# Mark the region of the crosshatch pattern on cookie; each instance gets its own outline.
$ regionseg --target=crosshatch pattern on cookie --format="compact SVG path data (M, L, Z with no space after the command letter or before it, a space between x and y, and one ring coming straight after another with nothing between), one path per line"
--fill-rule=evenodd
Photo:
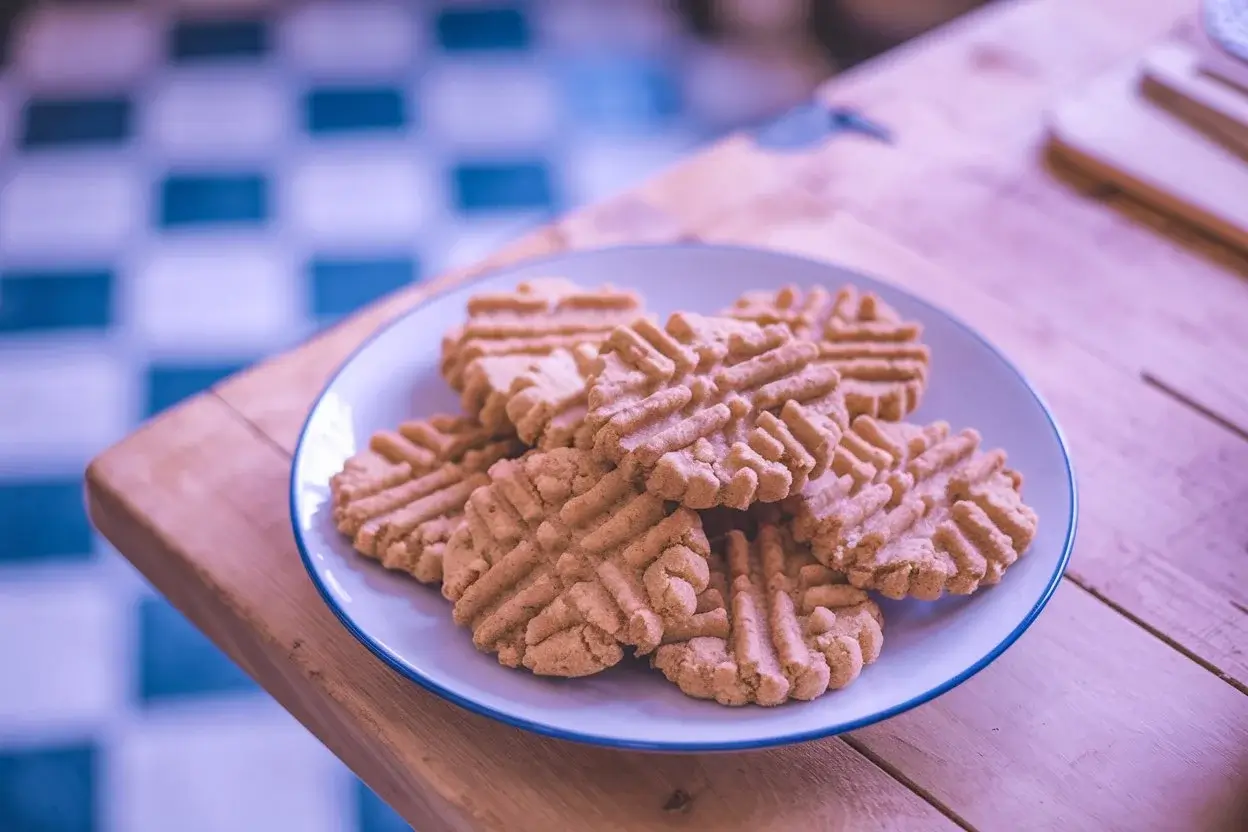
M352 540L353 547L362 555L379 560L386 568L407 572L421 582L430 583L442 579L442 560L447 542L462 520L464 505L473 490L489 481L484 472L497 460L520 453L523 447L514 440L497 440L473 420L437 415L431 419L405 422L397 430L374 433L367 449L351 457L330 481L333 519L338 530Z
M821 357L816 344L796 338L784 325L765 326L730 319L679 313L671 317L664 329L645 319L615 330L602 348L602 367L590 390L588 422L594 431L594 453L645 476L648 491L696 510L721 505L743 509L756 502L777 502L824 472L848 422L837 369Z
M543 449L566 447L589 448L592 443L592 431L587 424L589 383L601 364L596 345L583 344L568 350L560 349L531 361L530 365L514 379L506 397L506 415L524 443Z
M447 553L443 594L454 603L455 622L471 629L477 649L497 653L501 663L547 675L584 676L606 669L623 659L622 645L632 645L642 654L657 648L668 625L687 631L725 632L724 610L699 610L697 597L707 589L709 547L696 512L671 506L638 488L625 472L576 449L557 449L497 463L489 471L490 486L474 490L466 509L466 525L455 534Z
M780 324L788 327L797 337L818 343L821 357L837 368L843 379L842 390L851 417L864 414L897 422L918 408L927 383L931 359L929 347L921 343L922 327L917 321L907 321L874 293L863 292L852 286L844 286L834 294L819 286L806 290L790 285L774 291L762 290L745 293L724 315L765 325Z
M948 425L939 421L927 426L891 425L860 416L843 440L828 475L809 484L802 494L786 502L797 538L811 542L816 557L833 568L844 569L853 585L877 590L887 597L934 599L946 592L968 595L982 586L995 584L1031 543L1037 531L1038 515L1021 500L1022 475L1006 467L1006 455L1003 450L980 451L980 433L970 428L950 436Z
M761 522L752 539L738 529L730 531L711 559L711 587L706 594L717 593L728 598L729 633L724 637L702 635L660 646L652 658L652 664L688 695L730 705L779 705L791 699L809 700L852 683L879 656L883 640L881 611L863 590L847 584L844 576L815 561L806 546L798 545L774 518Z
M447 332L442 341L441 374L455 390L461 392L463 409L496 431L507 423L506 396L516 376L528 369L532 358L583 345L598 346L617 325L628 323L641 314L642 302L635 293L617 290L609 284L589 289L561 278L544 278L521 282L514 291L476 294L468 302L466 323Z

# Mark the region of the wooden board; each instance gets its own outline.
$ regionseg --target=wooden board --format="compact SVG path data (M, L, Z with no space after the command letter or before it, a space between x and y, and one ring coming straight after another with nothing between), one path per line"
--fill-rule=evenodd
M1141 63L1140 88L1144 95L1238 155L1248 164L1248 92L1222 82L1202 71L1200 54L1191 46L1180 41L1171 41L1158 46L1146 53Z
M1125 196L1044 164L1045 110L1063 95L1160 38L1187 0L1003 1L828 84L821 99L859 108L895 133L893 145L845 136L796 153L767 153L743 135L723 141L630 192L526 237L491 258L496 263L557 250L632 240L723 239L797 251L875 271L954 311L1004 348L1049 398L1074 447L1084 519L1068 579L1033 629L989 669L934 703L847 737L761 754L662 757L604 752L537 738L465 713L397 678L354 641L320 603L295 554L283 494L296 430L328 373L375 326L418 301L427 286L388 298L308 344L242 374L157 420L92 463L88 485L92 517L155 584L419 829L769 828L1241 830L1248 827L1248 581L1246 575L1248 476L1248 262Z
M1248 167L1243 148L1248 141L1227 112L1240 96L1229 88L1220 96L1199 87L1185 92L1204 93L1201 99L1186 99L1154 77L1155 98L1148 97L1141 83L1146 67L1141 60L1130 60L1057 105L1052 113L1051 132L1054 150L1073 165L1100 181L1110 183L1248 252ZM1163 44L1161 55L1154 57L1173 84L1175 44Z

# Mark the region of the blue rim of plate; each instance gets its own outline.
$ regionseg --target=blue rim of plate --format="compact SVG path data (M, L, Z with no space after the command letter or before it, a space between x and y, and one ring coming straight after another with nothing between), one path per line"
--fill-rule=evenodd
M291 463L289 503L293 533L304 567L320 595L344 627L379 659L400 674L442 698L472 712L543 736L601 747L628 750L679 753L727 752L764 749L816 740L852 731L889 719L935 699L972 678L1003 654L1035 621L1058 587L1071 557L1078 523L1077 485L1068 443L1047 402L1008 357L975 329L942 308L882 278L817 259L759 247L687 242L671 244L635 244L582 249L531 258L482 272L463 281L437 291L373 332L338 366L315 399L301 429ZM902 703L858 719L764 739L727 742L664 742L638 741L569 730L508 714L455 693L415 669L356 626L319 579L297 522L295 474L311 418L342 372L375 340L432 301L448 293L495 276L515 267L541 264L590 253L692 248L759 252L865 276L898 290L932 313L946 317L986 347L1016 375L1044 413L1062 452L1070 495L1068 526L1060 559L1041 596L1015 628L999 644L965 670L941 684Z

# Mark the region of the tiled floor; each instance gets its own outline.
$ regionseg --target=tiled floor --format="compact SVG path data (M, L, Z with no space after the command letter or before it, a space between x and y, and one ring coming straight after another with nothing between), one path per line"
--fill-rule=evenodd
M93 535L82 510L80 476L88 457L149 416L274 350L290 345L380 294L480 255L558 211L616 190L737 122L780 110L805 92L686 34L663 3L646 0L580 0L442 4L398 0L263 4L250 0L92 1L43 5L20 15L0 42L0 826L3 832L254 830L386 830L403 828L392 813ZM733 86L730 97L707 77Z

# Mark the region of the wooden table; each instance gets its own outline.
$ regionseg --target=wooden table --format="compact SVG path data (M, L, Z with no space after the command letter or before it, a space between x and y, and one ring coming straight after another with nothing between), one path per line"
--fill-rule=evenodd
M1110 191L1073 180L1044 161L1044 107L1101 70L1143 49L1193 5L1179 0L1036 0L1000 3L830 82L819 94L829 102L853 106L894 131L893 145L845 134L796 154L763 150L745 135L729 138L630 193L575 214L510 246L481 266L390 297L302 347L255 367L163 415L95 460L87 473L90 513L104 534L174 602L418 829L931 829L1246 830L1248 821L1248 263ZM1002 347L1050 400L1073 445L1082 493L1082 524L1071 568L1044 615L1006 655L962 687L909 713L844 737L750 754L691 756L609 752L536 737L463 711L390 672L337 623L303 572L290 531L286 496L291 450L308 407L330 371L375 327L413 305L426 291L526 256L623 241L689 239L734 241L794 250L877 271L958 313Z

